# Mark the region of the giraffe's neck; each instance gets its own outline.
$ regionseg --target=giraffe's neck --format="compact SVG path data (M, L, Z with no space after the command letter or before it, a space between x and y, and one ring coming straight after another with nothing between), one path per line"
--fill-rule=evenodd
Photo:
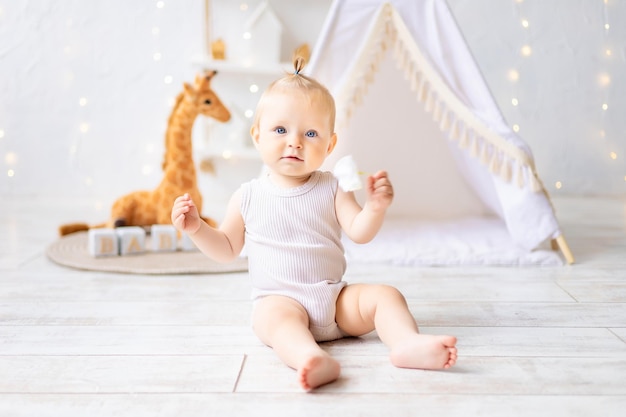
M178 97L176 105L169 120L166 135L165 164L166 170L195 170L193 165L192 142L192 130L195 120L198 115L198 109L181 96Z

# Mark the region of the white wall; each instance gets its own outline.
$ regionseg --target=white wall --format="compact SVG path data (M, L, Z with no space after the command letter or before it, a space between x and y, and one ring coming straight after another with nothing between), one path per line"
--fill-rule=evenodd
M91 199L95 205L107 208L115 197L137 189L154 187L159 181L165 128L172 101L185 81L191 81L199 68L193 59L204 52L204 0L23 0L0 0L0 196L24 195ZM537 161L537 166L551 194L589 194L626 196L626 121L624 115L626 95L625 41L626 1L571 0L447 0L508 122L520 125L520 135L532 145ZM270 0L287 26L287 55L291 47L316 35L330 0L300 1L308 7L303 13L294 0ZM216 192L221 180L202 173L205 195ZM226 76L213 82L217 92L228 99ZM518 53L523 44L531 45L532 55L524 58ZM511 68L519 72L519 80L513 84L506 76ZM213 30L228 24L230 18L219 16ZM213 7L218 9L233 0L212 0ZM528 30L520 24L522 18L528 19ZM517 107L510 104L513 96L519 100ZM608 31L603 28L607 20L611 25Z
M626 195L626 32L626 0L447 0L494 96L510 125L519 124L519 133L532 147L539 173L551 194L585 194ZM510 82L508 75L510 70L516 70L519 75L518 82ZM532 53L526 58L519 52L524 45L530 46ZM518 106L512 106L512 98L518 98ZM529 23L527 29L522 26L523 19ZM557 181L561 183L561 189L556 188ZM609 105L607 110L602 109L603 104Z

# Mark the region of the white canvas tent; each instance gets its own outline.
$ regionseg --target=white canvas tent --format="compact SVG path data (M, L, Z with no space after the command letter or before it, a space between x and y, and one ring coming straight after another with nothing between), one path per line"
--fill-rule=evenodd
M336 98L338 143L325 168L330 169L338 158L351 153L362 171L387 169L394 184L396 195L384 227L375 240L367 245L346 244L347 257L368 261L381 261L405 265L559 265L563 263L558 247L569 263L573 259L561 232L550 201L537 174L529 147L505 122L444 0L334 0L306 71L328 87Z

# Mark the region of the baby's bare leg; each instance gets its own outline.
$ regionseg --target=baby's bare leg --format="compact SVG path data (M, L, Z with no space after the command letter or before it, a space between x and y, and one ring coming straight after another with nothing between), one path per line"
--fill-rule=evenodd
M268 296L257 301L253 315L253 329L262 342L273 348L281 360L290 367L297 370L300 385L307 391L336 380L340 372L339 363L320 347L314 339L309 329L309 318L304 308L297 302L289 297L277 296Z
M405 299L397 289L384 285L376 285L357 284L346 286L342 291L337 301L337 307L336 320L340 328L347 333L355 336L359 336L376 330L380 338L390 349L390 359L395 366L405 368L434 369L444 369L453 366L456 362L457 357L456 340L455 336L440 336L420 334L416 322L409 310Z

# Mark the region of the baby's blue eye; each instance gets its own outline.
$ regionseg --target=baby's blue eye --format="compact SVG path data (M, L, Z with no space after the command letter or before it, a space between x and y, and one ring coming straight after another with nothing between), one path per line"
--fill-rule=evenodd
M277 127L276 129L275 127L275 132L279 134L282 134L286 133L286 129L283 127Z
M317 136L317 132L312 130L306 132L306 136L312 138L312 137L316 137Z

